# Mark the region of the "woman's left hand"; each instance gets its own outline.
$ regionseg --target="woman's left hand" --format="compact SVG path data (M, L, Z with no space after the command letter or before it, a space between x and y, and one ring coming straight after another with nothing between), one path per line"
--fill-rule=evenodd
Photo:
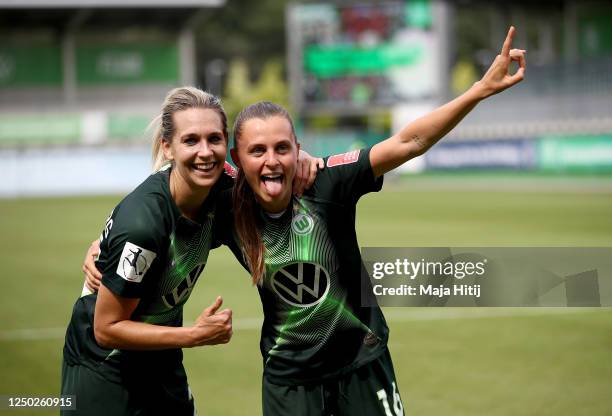
M319 169L323 169L324 165L324 162L322 158L314 158L306 152L302 150L299 151L296 173L293 182L293 192L297 197L301 196L305 189L309 189L312 184L313 184Z
M98 269L96 268L95 261L100 253L100 242L97 238L91 244L86 254L82 268L85 275L85 284L91 292L97 292L99 289L102 275Z
M480 81L475 84L482 90L482 99L498 93L516 84L524 79L526 65L525 56L526 50L518 49L511 49L515 30L514 26L511 26L505 40L500 54L496 57L491 66ZM518 61L519 68L515 74L509 74L509 68L512 61Z

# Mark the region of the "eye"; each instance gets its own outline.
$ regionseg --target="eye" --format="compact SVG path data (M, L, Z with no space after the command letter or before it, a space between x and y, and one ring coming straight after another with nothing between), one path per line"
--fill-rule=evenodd
M286 143L282 143L277 146L277 151L280 153L286 153L290 151L290 145Z
M208 138L208 140L209 142L215 144L219 143L224 140L223 139L221 136L215 135L213 135Z
M188 136L183 139L183 143L190 146L197 144L198 140L195 136Z
M258 156L264 154L265 150L262 146L256 146L252 148L251 148L249 152L251 155Z

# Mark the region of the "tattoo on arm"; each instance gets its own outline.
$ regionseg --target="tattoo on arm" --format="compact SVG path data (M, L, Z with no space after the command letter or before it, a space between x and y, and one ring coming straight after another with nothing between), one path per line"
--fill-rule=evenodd
M426 145L422 139L417 135L413 135L412 137L412 141L414 141L417 146L420 150L424 150L426 147Z

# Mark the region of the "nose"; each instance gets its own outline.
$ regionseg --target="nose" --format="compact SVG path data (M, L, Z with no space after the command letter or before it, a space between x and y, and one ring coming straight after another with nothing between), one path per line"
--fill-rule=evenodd
M265 164L270 167L278 166L280 162L279 161L276 152L273 150L271 150L266 153Z
M207 140L201 140L198 147L197 154L198 157L205 158L210 157L213 153L211 149Z

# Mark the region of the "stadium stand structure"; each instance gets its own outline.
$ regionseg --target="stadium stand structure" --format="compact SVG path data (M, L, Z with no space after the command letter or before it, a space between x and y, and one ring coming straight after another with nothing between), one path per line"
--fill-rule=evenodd
M557 62L540 65L529 64L527 76L523 82L502 95L490 98L486 104L478 107L450 134L448 138L465 139L479 139L529 137L535 137L548 134L612 134L612 77L610 71L612 67L612 56L582 58L573 62Z
M171 1L149 0L27 0L21 1L1 0L0 5L0 40L0 133L0 147L14 147L59 144L93 144L107 141L141 139L147 123L157 110L168 90L176 85L197 84L196 73L194 27L208 8L222 6L225 0L177 0Z

